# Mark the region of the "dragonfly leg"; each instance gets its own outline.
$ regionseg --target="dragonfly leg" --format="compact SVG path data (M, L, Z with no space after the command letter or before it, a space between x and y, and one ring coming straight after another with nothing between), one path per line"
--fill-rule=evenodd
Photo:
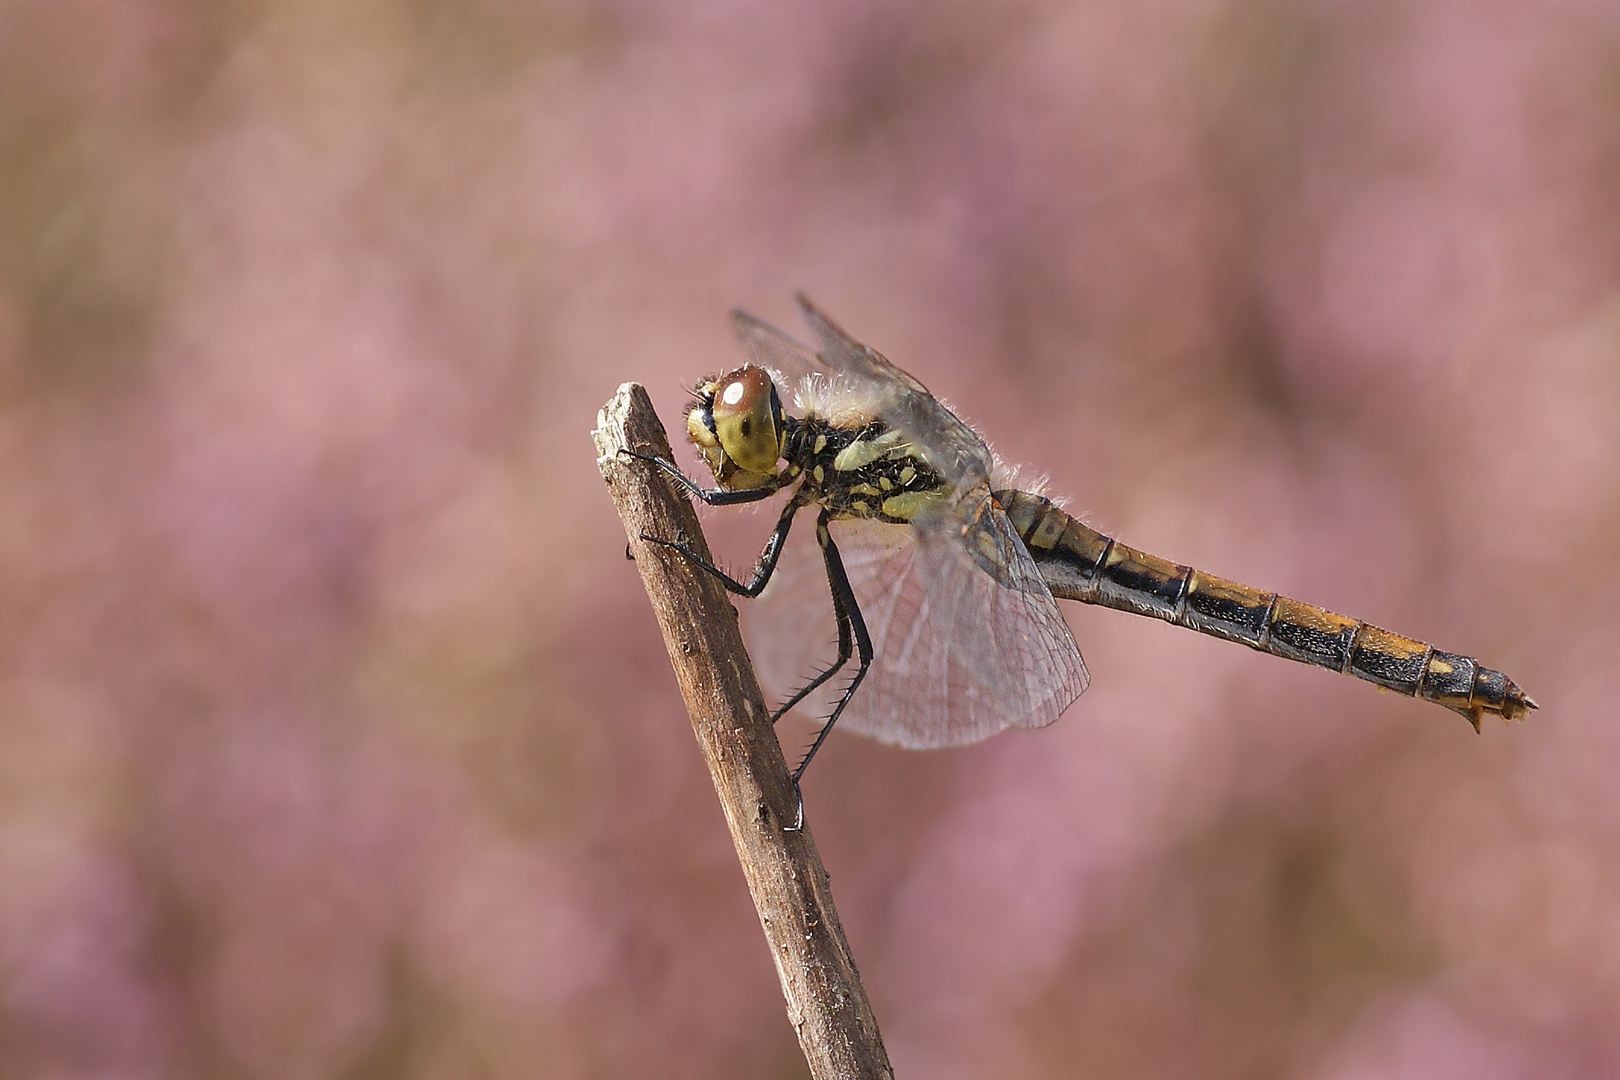
M773 724L836 674L854 655L854 647L850 621L841 606L836 589L833 594L834 609L839 635L837 656L827 667L815 675L802 687L791 695L771 716ZM841 557L839 565L842 572Z
M794 517L803 504L797 494L784 508L756 564L750 580L746 583L738 581L716 566L696 553L686 541L671 541L642 533L642 540L677 550L699 568L717 577L730 592L750 598L757 598L768 583L774 571Z
M833 607L838 631L837 657L830 664L789 697L771 716L773 724L836 674L852 657L854 650L851 621L846 613L837 585L832 584ZM825 561L829 548L831 559L837 562L837 577L842 577L853 604L853 593L847 589L847 577L836 549L825 529L824 521L818 521L818 542L822 545ZM834 571L830 562L828 568L829 583L835 581ZM856 619L861 616L856 608ZM863 621L860 626L865 629Z
M791 777L796 790L808 765L825 740L870 668L874 653L873 645L837 548L828 529L829 512L823 508L817 522L817 540L822 550L832 595L835 616L839 629L839 657L833 665L795 698L795 702L811 689L823 682L849 659L853 648L859 659L858 668Z
M831 664L808 681L805 685L795 692L773 713L771 718L773 724L839 671L853 653L853 649L847 643L847 636L844 632L844 623L840 620L840 654Z
M681 485L690 493L711 506L729 506L764 500L772 496L784 486L788 478L779 474L761 487L736 489L722 488L705 488L684 474L677 465L667 459L652 455L643 454L626 449L620 449L619 454L635 458L653 464Z

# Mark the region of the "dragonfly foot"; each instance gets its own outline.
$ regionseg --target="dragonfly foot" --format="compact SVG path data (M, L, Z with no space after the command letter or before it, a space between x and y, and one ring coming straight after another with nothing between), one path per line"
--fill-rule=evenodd
M704 561L690 548L689 544L686 540L672 541L646 533L640 533L640 539L645 542L660 545L675 550L689 559L700 562Z
M667 463L667 459L654 455L645 454L622 447L617 450L618 456L625 456L649 462L661 466Z
M802 830L804 823L804 804L802 794L798 780L794 779L792 783L796 806L794 822L791 826L784 826L783 831L789 833L798 832Z

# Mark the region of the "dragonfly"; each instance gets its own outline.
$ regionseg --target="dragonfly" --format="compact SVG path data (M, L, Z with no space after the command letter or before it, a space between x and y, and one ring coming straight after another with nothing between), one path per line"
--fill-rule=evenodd
M1520 720L1538 706L1512 679L1476 660L1274 592L1261 590L1134 549L1087 526L1042 494L1014 486L984 440L912 376L848 334L800 295L796 305L820 347L812 348L751 315L734 310L731 323L748 361L732 371L698 381L686 419L687 435L715 477L707 488L665 458L640 455L711 507L752 503L791 491L749 578L738 581L679 539L645 538L678 551L736 595L757 598L770 582L798 511L816 508L816 533L838 635L835 657L772 713L779 719L854 662L855 666L791 777L794 788L836 724L905 748L938 748L973 743L1008 728L1040 728L1053 722L1086 690L1090 676L1056 599L1095 604L1161 620L1280 657L1338 672L1456 711L1478 728L1485 714Z

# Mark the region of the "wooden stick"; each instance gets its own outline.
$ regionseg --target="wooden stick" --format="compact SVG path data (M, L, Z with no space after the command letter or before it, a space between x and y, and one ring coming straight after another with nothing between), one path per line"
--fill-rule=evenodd
M641 537L685 538L704 559L710 556L694 508L653 465L618 453L623 448L670 459L668 439L643 387L626 382L600 412L594 437L599 467L626 528L630 547L662 632L700 746L708 765L777 970L792 1023L815 1080L892 1079L892 1070L840 924L824 870L807 827L791 831L800 809L727 593L712 575L698 571L683 555Z

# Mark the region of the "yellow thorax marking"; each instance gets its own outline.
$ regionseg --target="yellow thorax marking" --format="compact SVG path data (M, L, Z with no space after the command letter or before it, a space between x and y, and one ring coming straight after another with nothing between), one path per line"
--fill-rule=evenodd
M889 517L908 521L926 505L940 500L944 497L941 491L926 491L906 492L884 499L881 505L882 512Z
M900 441L900 432L891 429L871 439L859 439L842 449L834 458L833 467L841 471L853 471L858 470L890 453Z

